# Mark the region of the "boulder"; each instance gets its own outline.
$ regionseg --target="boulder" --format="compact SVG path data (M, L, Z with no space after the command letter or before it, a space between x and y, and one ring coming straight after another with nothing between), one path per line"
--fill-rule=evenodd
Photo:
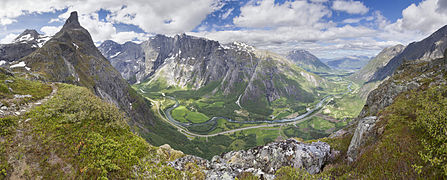
M348 160L350 161L354 161L357 157L360 151L360 148L365 144L367 140L375 134L373 131L374 128L378 119L376 116L369 116L359 120L357 127L352 138L347 152Z
M306 170L311 174L315 174L321 172L323 167L330 159L332 151L329 145L324 142L303 143L293 139L289 139L287 140L270 143L266 145L253 148L248 150L232 151L218 156L214 156L211 161L206 160L195 156L186 156L177 160L170 162L171 166L179 170L185 170L185 166L191 161L204 169L207 179L233 179L244 172L249 172L256 176L268 179L273 179L276 171L284 166L290 166L296 168L301 168Z

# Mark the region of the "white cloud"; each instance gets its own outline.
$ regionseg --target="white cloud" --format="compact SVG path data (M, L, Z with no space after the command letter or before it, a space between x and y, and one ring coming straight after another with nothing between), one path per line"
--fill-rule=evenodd
M210 13L219 8L214 0L192 0L188 1L180 0L172 0L154 1L141 0L137 1L132 1L135 3L129 3L121 9L116 10L112 10L112 14L108 17L110 21L137 25L145 31L150 32L168 34L172 34L190 31L199 25L206 17Z
M142 42L143 41L148 39L148 35L144 33L137 33L132 31L130 32L119 32L111 36L113 37L110 39L121 44L126 43L124 42L132 41L138 43Z
M262 49L267 49L278 52L284 52L293 48L308 49L320 56L365 55L372 56L383 48L399 43L405 44L425 37L447 23L447 0L424 0L418 4L413 4L402 11L402 18L392 23L378 11L367 13L371 10L358 0L297 0L293 2L288 0L283 3L274 3L274 0L253 0L240 8L241 13L233 19L234 24L217 25L213 24L203 24L197 29L201 31L210 30L209 32L187 33L225 42L242 41L254 45ZM114 23L121 23L135 25L148 33L160 33L170 35L183 32L188 32L198 27L208 14L222 8L225 2L221 0L129 0L125 1L107 0L68 0L39 1L33 0L1 0L0 13L0 26L13 23L19 16L34 13L53 12L60 10L68 9L66 13L61 14L58 18L49 20L49 23L64 22L71 11L78 11L80 22L91 34L95 42L99 42L109 39L122 43L129 41L140 42L148 37L147 33L121 32L114 27ZM331 22L332 10L345 12L350 14L363 15L346 18L341 22ZM4 30L1 34L3 38L0 42L9 42L17 36L17 30L6 31L6 25ZM60 30L60 26L44 26L39 30L50 36ZM105 21L99 19L97 12L101 9L111 12ZM219 17L223 19L228 19L235 10L229 9ZM227 30L237 26L243 30ZM223 31L215 31L215 29L227 29Z
M433 32L438 29L447 24L447 14L441 13L437 11L439 4L438 0L426 0L418 4L412 4L408 7L402 11L402 18L397 20L395 23L391 24L389 28L391 28L394 30L402 32L407 31L415 31L419 32L423 34L428 34ZM444 0L439 0L440 1Z
M0 21L0 25L6 25L11 24L18 21L15 20L10 18L1 18Z
M223 19L227 19L229 15L233 12L234 8L230 8L232 9L228 9L226 13L225 11L224 15L223 13L221 18Z
M61 15L59 18L62 19L68 18L70 11L77 10L80 15L91 15L96 14L101 9L113 12L107 19L115 23L119 23L132 24L138 26L147 32L163 33L167 34L184 32L192 30L202 22L206 15L223 6L216 0L191 0L187 1L181 0L167 0L159 1L137 0L126 1L106 0L98 0L85 2L86 0L75 1L57 0L47 1L25 0L2 0L2 4L0 7L0 25L5 25L13 23L15 18L23 15L35 13L54 12L57 10L63 10L68 8L68 12ZM54 23L58 19L53 19L49 21ZM98 39L104 39L101 37ZM104 24L99 24L105 26Z
M260 28L267 27L290 26L313 26L317 24L323 17L327 16L331 16L331 11L327 9L327 7L321 4L317 3L309 3L306 1L297 1L293 2L287 1L280 5L275 4L274 0L263 0L261 1L252 2L245 6L240 8L241 14L233 19L234 24L238 26Z
M19 34L16 34L12 33L7 35L2 39L0 40L0 44L8 44L12 42L16 37L18 37Z
M365 6L362 2L358 1L348 0L349 1L341 0L335 0L332 5L332 9L336 10L337 11L342 11L346 12L350 14L366 14L369 10L369 8Z
M58 32L62 27L63 26L44 26L39 30L44 33L44 35L48 36L52 36Z

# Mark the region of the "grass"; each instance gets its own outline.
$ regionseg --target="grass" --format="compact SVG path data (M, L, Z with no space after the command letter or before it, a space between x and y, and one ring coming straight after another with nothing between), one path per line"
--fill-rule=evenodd
M181 122L187 123L188 122L185 117L188 112L187 108L184 106L180 106L178 107L171 111L173 112L171 113L173 118L178 121Z
M189 110L184 106L180 106L171 111L172 117L176 120L180 122L189 123L187 122L196 123L200 123L205 122L209 120L209 117L199 112L194 112Z
M166 158L157 153L157 148L150 145L143 139L132 133L127 125L125 117L115 106L102 101L85 88L69 85L59 85L58 93L44 105L37 107L19 119L30 119L29 124L22 125L30 131L24 132L24 136L28 136L32 138L28 147L23 153L27 163L38 164L39 168L29 170L28 175L35 177L39 176L45 179L51 178L57 175L62 178L76 179L133 178L142 177L151 178L145 173L149 170L161 178L181 178L183 174L165 165ZM0 121L2 126L9 125L12 119L4 118ZM56 163L50 162L49 157L57 156L60 160ZM3 135L7 128L2 127ZM67 175L66 170L72 172ZM70 166L63 165L68 163ZM14 148L19 146L10 146Z
M50 85L37 81L33 81L25 79L24 77L16 76L12 74L6 70L0 67L0 99L4 102L8 102L6 105L10 103L14 103L19 105L24 104L28 102L38 100L43 98L47 96L51 93L52 89ZM14 95L31 95L31 97L19 98L14 98Z
M311 127L317 130L329 130L327 129L335 128L335 124L329 121L322 119L324 118L317 117L313 117L309 123Z
M205 115L199 112L189 112L186 117L186 119L193 123L199 123L206 122L208 120L210 120L208 119L210 118Z

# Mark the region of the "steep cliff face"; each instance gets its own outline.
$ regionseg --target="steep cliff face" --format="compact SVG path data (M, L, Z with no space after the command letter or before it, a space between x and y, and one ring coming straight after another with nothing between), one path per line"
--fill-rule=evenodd
M51 38L52 37L42 35L40 34L35 30L33 30L27 29L18 36L12 43L8 44L0 44L0 65L6 64L13 61L17 60L30 54L40 47L42 47L45 42Z
M316 72L324 72L332 70L325 64L319 60L316 56L305 50L293 50L288 53L286 57L290 60L296 63L297 65L306 70Z
M389 76L391 76L396 69L405 61L422 60L430 60L443 57L444 50L447 48L447 25L438 30L428 37L422 40L422 41L410 43L400 54L391 59L387 65L379 69L374 75L370 81L382 80Z
M146 71L145 57L142 46L138 44L131 42L127 42L124 44L119 44L111 40L107 40L101 44L98 48L103 55L109 60L113 67L114 67L120 72L124 79L125 79L131 84L137 83L141 81L147 74L143 73Z
M114 104L125 112L132 119L131 124L135 123L140 124L152 124L153 116L149 110L149 104L133 90L121 76L102 55L95 46L88 31L81 26L78 21L77 13L73 12L60 31L39 49L20 60L22 62L33 71L39 73L50 81L62 82L79 85L86 87L93 91L98 96Z

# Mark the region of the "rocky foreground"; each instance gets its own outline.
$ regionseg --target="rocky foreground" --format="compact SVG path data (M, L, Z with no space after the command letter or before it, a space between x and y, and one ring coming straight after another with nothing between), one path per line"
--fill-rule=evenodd
M185 170L188 168L188 164L196 164L203 170L206 175L206 179L233 179L244 172L250 172L256 176L268 179L274 179L274 173L283 166L290 166L296 168L302 168L313 174L321 172L325 164L336 156L338 152L332 151L329 145L324 142L303 143L293 139L289 139L283 141L270 143L264 146L261 146L247 150L235 151L225 153L219 156L214 156L211 161L198 157L190 155L181 158L171 162L169 164L178 170Z

